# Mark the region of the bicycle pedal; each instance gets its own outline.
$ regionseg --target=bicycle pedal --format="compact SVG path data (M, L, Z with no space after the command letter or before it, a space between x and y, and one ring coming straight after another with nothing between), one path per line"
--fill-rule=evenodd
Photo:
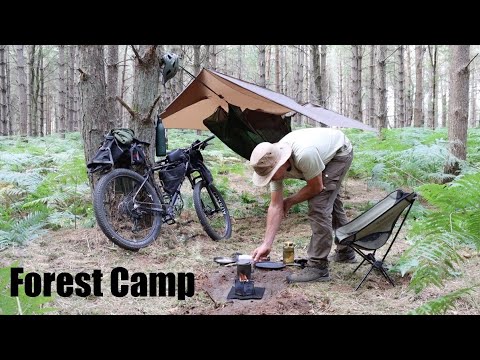
M169 216L164 218L164 223L168 224L169 225L175 224L177 222L171 217Z

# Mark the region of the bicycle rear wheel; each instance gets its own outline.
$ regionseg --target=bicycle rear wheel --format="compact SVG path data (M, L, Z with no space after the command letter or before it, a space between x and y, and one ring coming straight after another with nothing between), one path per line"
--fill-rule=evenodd
M194 206L202 227L213 240L218 240L230 238L232 230L231 220L229 214L226 204L218 190L217 190L213 184L208 185L203 181L199 181L194 188L193 194Z
M93 202L96 219L100 228L111 241L123 248L129 250L137 250L147 246L157 238L161 230L162 220L160 213L149 210L153 208L160 209L160 201L154 188L148 181L140 188L144 180L142 176L135 172L127 169L115 169L101 178L94 190Z

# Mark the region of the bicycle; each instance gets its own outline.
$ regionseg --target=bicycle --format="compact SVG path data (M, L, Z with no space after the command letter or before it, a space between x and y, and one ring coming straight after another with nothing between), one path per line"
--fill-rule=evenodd
M225 201L213 183L213 178L211 173L204 163L203 156L201 152L215 136L211 136L202 141L196 140L189 148L181 148L173 150L162 160L152 165L147 162L143 175L130 169L118 168L112 170L100 178L94 190L93 203L95 216L100 228L109 239L122 248L134 251L149 245L158 237L163 223L174 224L176 216L180 215L184 205L180 190L186 177L192 186L194 207L201 224L206 233L214 240L229 239L232 231L231 219ZM155 173L158 173L159 182L155 181Z

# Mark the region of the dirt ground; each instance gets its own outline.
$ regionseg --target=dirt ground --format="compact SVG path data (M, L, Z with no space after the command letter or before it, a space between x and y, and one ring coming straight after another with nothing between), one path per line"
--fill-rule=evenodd
M396 286L392 287L379 273L372 273L359 291L353 291L367 270L366 266L352 275L355 264L330 264L331 281L321 283L287 284L285 277L290 272L300 270L296 267L289 267L279 270L267 270L255 269L253 275L256 287L265 287L265 294L261 300L227 300L227 294L234 283L236 268L217 265L212 258L216 256L229 256L235 252L248 254L261 243L265 226L265 217L252 217L234 218L232 239L215 242L204 233L192 209L185 209L179 223L170 226L164 225L158 239L148 247L136 252L129 252L118 247L108 240L98 228L56 231L35 240L25 247L12 247L0 253L0 266L6 266L16 261L28 272L68 272L72 274L100 269L104 275L102 285L104 296L89 296L85 298L77 296L63 297L57 296L49 306L57 309L54 314L272 314L298 315L317 314L404 314L441 295L477 282L480 274L480 258L478 253L465 253L464 275L447 282L445 289L429 288L417 296L407 288L410 279L393 275ZM195 295L179 301L176 296L136 297L129 295L122 297L115 297L108 291L110 283L110 270L121 265L131 273L138 272L170 273L191 272L195 275ZM271 253L271 260L282 260L282 242L292 241L296 244L295 257L305 257L311 231L305 214L297 213L289 215L282 224ZM348 179L343 190L344 202L350 219L365 210L366 204L382 199L387 193L376 189L369 189L363 182ZM478 294L474 293L458 301L455 309L448 314L480 314ZM408 246L400 234L387 259L393 263ZM248 187L251 196L259 196L266 190Z

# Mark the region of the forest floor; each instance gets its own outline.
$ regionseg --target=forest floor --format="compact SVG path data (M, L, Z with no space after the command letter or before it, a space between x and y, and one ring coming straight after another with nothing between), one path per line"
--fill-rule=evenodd
M164 225L158 239L148 247L136 252L123 250L108 240L99 228L53 231L42 237L34 240L25 247L11 247L1 253L0 266L7 266L16 261L27 272L67 272L73 274L101 269L103 276L102 287L104 296L89 296L85 298L79 296L61 297L57 295L49 305L57 310L52 314L293 314L335 314L405 314L437 296L465 287L477 282L480 275L480 257L478 253L464 253L463 275L447 282L444 288L431 287L417 295L408 289L409 277L392 274L396 286L392 287L380 274L373 272L358 291L354 290L366 271L366 266L352 274L357 264L345 264L331 263L330 268L331 281L296 284L287 284L285 277L293 271L299 271L298 267L289 267L279 270L267 270L255 269L253 275L256 287L265 287L265 294L261 300L227 300L227 295L233 284L236 273L236 266L224 267L213 262L214 256L229 256L235 252L249 254L262 242L265 226L265 216L233 218L233 233L229 240L216 242L210 239L202 229L193 209L185 209L176 225ZM128 269L130 275L136 272L171 273L192 272L195 276L195 288L193 296L180 301L176 296L150 297L114 297L110 291L110 270L120 266ZM305 213L290 214L282 224L271 253L271 260L282 260L282 245L285 240L296 242L295 257L306 257L306 250L311 232ZM342 190L348 217L352 218L364 211L368 205L383 198L387 193L377 189L369 189L365 182L349 178ZM480 314L480 303L476 295L461 298L447 314ZM387 262L393 263L407 247L402 231L387 258ZM254 197L259 196L268 189L255 188L239 177L238 182L231 178L231 184L244 190Z

